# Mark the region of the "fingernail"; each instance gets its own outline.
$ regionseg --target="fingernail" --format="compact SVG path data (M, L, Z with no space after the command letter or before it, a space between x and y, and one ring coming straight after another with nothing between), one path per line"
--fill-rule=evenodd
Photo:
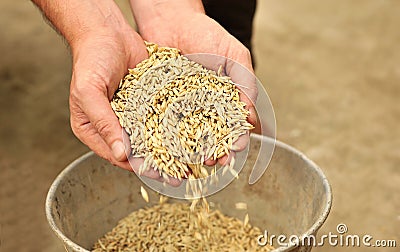
M114 156L118 161L122 161L126 157L125 153L125 149L124 144L120 141L116 141L111 145L112 152Z
M232 151L239 151L243 148L241 146L237 144L233 144L231 148Z

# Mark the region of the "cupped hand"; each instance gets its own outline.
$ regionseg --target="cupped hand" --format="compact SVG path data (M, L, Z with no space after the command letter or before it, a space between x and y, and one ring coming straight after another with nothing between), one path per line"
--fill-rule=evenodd
M130 152L129 143L123 141L123 135L124 131L121 127L117 118L110 105L110 101L117 88L120 81L126 73L128 68L133 68L138 63L148 57L144 42L140 36L133 30L128 30L121 34L115 30L97 30L83 35L72 44L73 64L73 70L70 91L70 116L71 126L74 133L78 138L98 155L108 160L113 164L125 169L137 172L144 159L139 158L127 160L127 154ZM143 175L156 179L161 179L158 173L151 170Z
M90 32L84 34L71 45L73 60L72 78L70 89L70 116L71 126L74 133L78 138L98 155L108 160L113 164L129 170L130 168L125 152L125 147L122 138L122 129L110 105L110 101L118 86L120 80L124 75L129 67L133 67L147 56L146 50L143 42L139 35L133 33L129 36L110 30Z
M232 81L237 84L240 91L240 99L246 103L246 107L250 112L248 121L255 126L257 119L256 120L255 104L258 93L250 54L249 50L215 21L207 16L201 11L195 11L181 12L168 16L168 10L164 10L161 14L145 22L139 22L139 30L141 35L144 39L161 45L179 48L183 54L190 54L189 58L211 69L217 70L221 64L224 70L223 73L231 77ZM249 141L249 134L245 134L240 137L233 147L233 151L241 151L246 147ZM226 164L235 153L231 152L229 156L225 156L218 160L220 164ZM204 164L211 165L215 164L216 160L207 160Z

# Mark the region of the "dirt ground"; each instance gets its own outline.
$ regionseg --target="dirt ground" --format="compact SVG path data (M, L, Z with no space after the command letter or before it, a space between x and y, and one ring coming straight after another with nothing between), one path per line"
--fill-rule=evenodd
M332 212L319 234L335 233L337 224L344 223L348 226L348 234L370 234L375 239L397 239L397 248L371 248L366 251L398 251L400 246L400 65L399 43L400 39L400 2L396 0L366 0L362 1L332 0L319 1L315 0L260 0L256 17L254 42L257 64L257 74L267 90L274 105L277 120L278 138L302 151L321 167L331 183L334 195ZM0 251L63 251L62 245L52 233L45 219L44 204L46 192L56 176L69 162L89 150L74 137L69 127L68 94L71 66L70 56L61 38L44 23L39 12L27 1L1 0L0 5L1 38L0 43L0 206ZM325 246L312 251L364 251L365 248L346 248Z

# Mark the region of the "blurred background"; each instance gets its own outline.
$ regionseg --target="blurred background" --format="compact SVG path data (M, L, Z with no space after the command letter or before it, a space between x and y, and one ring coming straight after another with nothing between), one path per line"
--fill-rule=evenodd
M277 121L278 139L298 148L318 164L326 174L332 186L334 198L332 211L319 234L335 233L338 223L346 223L349 234L370 234L376 239L397 239L397 248L371 248L367 251L398 251L400 244L400 104L400 2L396 0L365 0L361 1L333 0L320 1L316 0L259 0L255 23L254 46L257 65L256 73L268 92L275 109ZM89 150L73 136L69 123L68 96L71 71L71 59L65 43L43 20L38 10L28 1L1 0L0 5L0 35L0 210L0 251L64 251L63 247L52 232L45 219L44 204L47 191L57 174L70 162ZM326 246L312 251L364 251L364 248L337 248ZM126 1L117 1L123 8L128 16L129 10Z

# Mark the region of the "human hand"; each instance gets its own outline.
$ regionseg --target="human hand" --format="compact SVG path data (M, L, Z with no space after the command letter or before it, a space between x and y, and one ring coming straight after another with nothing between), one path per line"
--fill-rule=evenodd
M128 68L132 68L139 62L148 57L144 42L138 34L131 29L122 34L114 31L97 31L93 33L86 34L76 42L72 48L73 60L73 71L70 92L70 110L71 126L74 133L79 139L97 154L111 162L113 164L128 170L132 170L137 173L140 166L143 162L143 158L135 158L131 157L127 161L127 156L130 152L129 140L123 140L123 134L126 134L120 125L118 120L110 105L110 101L120 81L124 76ZM163 179L156 170L151 169L141 174L145 176L162 181ZM175 180L170 178L169 183L173 185L180 184Z
M138 171L144 159L130 157L128 162L127 157L130 152L129 141L123 141L125 131L121 127L118 120L111 107L110 102L120 82L130 67L134 69L135 65L149 56L143 40L132 28L125 19L119 8L114 1L103 1L89 0L85 1L73 0L32 0L40 8L56 30L64 37L70 46L73 58L73 65L69 99L71 128L76 136L99 156L108 160L113 164L128 170ZM151 170L142 174L148 177L162 180L158 172ZM174 184L175 180L171 179L169 183Z
M109 101L111 100L121 78L122 78L129 67L133 67L139 62L147 57L146 49L142 40L133 30L127 31L123 34L111 29L106 29L86 33L74 41L71 46L73 58L73 67L70 91L70 112L71 126L74 133L78 138L98 155L108 160L112 163L126 169L131 169L127 160L125 152L125 148L122 138L122 129L117 118L111 108Z
M230 76L233 82L237 84L240 91L240 99L247 104L246 109L250 110L249 122L255 125L256 121L256 115L254 106L257 96L257 87L251 61L251 56L249 50L214 20L205 15L201 2L197 1L160 1L148 5L144 2L130 0L139 29L141 36L146 40L157 43L162 46L167 46L179 48L183 54L197 54L188 57L210 69L217 70L221 64L226 75ZM240 151L246 147L249 141L249 134L241 136L234 144L233 151ZM229 157L225 156L218 160L220 164L224 164L230 161L230 157L235 155L232 151ZM215 160L207 160L204 164L211 165L215 164ZM217 55L226 57L228 60L222 57L218 57ZM212 54L207 56L203 53ZM146 12L141 11L142 7Z
M86 34L77 41L75 41L72 48L73 60L73 71L70 92L70 110L71 126L74 133L78 138L98 155L108 160L113 164L125 169L138 172L138 169L143 162L143 158L131 158L128 162L126 154L130 153L129 140L124 143L122 134L125 133L121 127L117 118L110 106L110 101L120 81L124 76L128 68L132 68L139 62L147 57L147 52L143 41L138 34L131 30L122 34L115 31L98 31ZM155 179L162 179L158 173L151 169L142 175ZM170 183L175 183L172 179Z

